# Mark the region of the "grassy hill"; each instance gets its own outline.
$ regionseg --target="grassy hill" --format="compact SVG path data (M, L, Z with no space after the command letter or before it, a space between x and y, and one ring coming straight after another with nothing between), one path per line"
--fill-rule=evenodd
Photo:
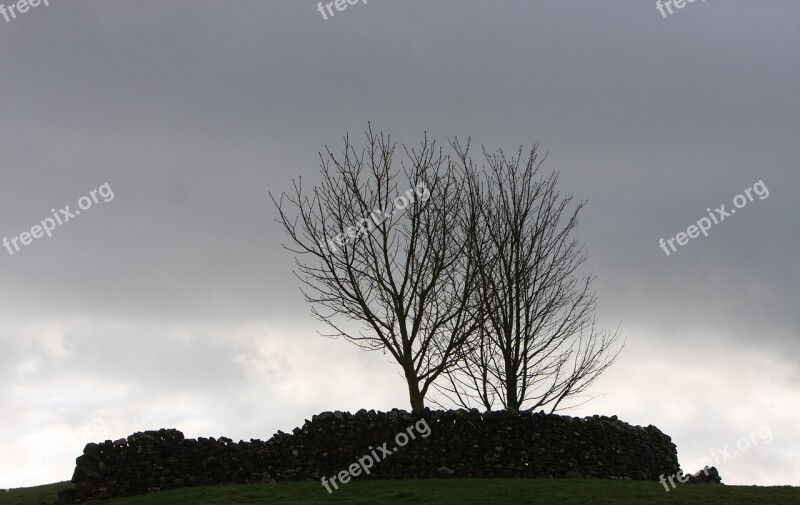
M659 482L592 480L454 479L450 480L408 480L351 482L329 495L318 482L308 482L256 485L230 485L179 489L107 501L107 505L134 505L143 504L164 505L201 504L218 505L241 504L283 504L306 505L315 504L370 505L379 503L390 505L428 504L433 505L515 505L520 504L543 505L669 505L700 504L707 505L800 504L800 488L779 487L684 485L667 493ZM44 501L54 502L57 491L70 487L69 482L0 492L0 505L39 505Z

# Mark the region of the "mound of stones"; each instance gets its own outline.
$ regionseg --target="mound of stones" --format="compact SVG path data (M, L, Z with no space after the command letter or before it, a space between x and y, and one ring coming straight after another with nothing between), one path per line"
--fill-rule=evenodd
M228 483L256 483L331 478L350 468L367 455L378 456L368 475L363 471L354 479L387 479L449 477L581 478L658 480L660 475L675 475L679 470L676 448L669 437L653 426L632 426L613 417L597 416L580 418L540 413L481 412L474 410L408 412L396 409L389 412L361 411L354 414L343 412L327 412L317 415L289 433L279 432L267 441L255 440L234 442L226 437L188 439L176 429L139 432L119 440L88 444L77 461L72 481L76 487L59 495L59 503L71 503L133 495L171 488Z
M686 475L687 481L686 483L693 484L722 484L721 477L716 467L707 467L691 475Z

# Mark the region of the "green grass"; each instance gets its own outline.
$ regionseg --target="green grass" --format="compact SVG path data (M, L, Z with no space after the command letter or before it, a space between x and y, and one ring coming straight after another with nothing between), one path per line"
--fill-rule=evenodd
M58 492L73 487L69 481L59 483L34 487L16 489L9 491L0 489L0 504L5 505L40 505L43 501L50 502L54 502Z
M667 493L659 482L591 480L460 479L441 480L426 480L366 481L347 483L329 496L319 482L306 482L258 485L233 485L187 488L107 501L107 505L179 505L199 504L220 505L243 504L286 504L303 505L320 504L365 505L383 504L392 505L513 505L521 504L542 505L681 505L687 504L718 505L772 504L781 505L800 504L800 488L780 487L684 485ZM0 504L39 505L44 500L53 502L57 491L70 487L67 482L48 486L0 492Z

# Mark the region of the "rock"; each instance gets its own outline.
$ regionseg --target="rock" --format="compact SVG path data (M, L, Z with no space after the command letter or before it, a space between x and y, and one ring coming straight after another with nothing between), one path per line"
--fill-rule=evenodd
M715 467L705 467L704 469L699 471L694 474L688 475L688 483L693 484L722 484L720 475L718 471Z
M88 496L97 493L97 487L88 480L84 480L76 483L75 488L76 493L81 496Z
M84 449L83 454L90 456L95 456L100 454L101 450L100 446L98 444L94 443L90 443L86 445Z
M317 415L312 416L312 422L321 421L334 417L334 413L330 411L325 411Z
M442 478L448 478L452 477L455 473L455 471L445 466L440 466L436 471L436 476Z
M579 418L530 412L511 414L501 411L487 413L471 410L408 412L397 408L387 413L361 409L354 414L338 411L321 413L289 433L279 431L267 441L234 442L228 437L187 439L178 430L168 429L133 433L124 445L111 442L87 445L82 456L77 458L73 482L75 497L82 500L142 494L148 490L229 483L311 480L334 476L364 458L376 458L381 464L372 466L370 475L359 475L355 479L482 477L547 478L609 478L657 481L659 475L675 475L679 469L676 449L668 437L655 427L640 428L602 415ZM709 475L698 475L696 482L720 482L716 469L709 469ZM396 436L405 433L402 449ZM75 503L66 494L61 503Z

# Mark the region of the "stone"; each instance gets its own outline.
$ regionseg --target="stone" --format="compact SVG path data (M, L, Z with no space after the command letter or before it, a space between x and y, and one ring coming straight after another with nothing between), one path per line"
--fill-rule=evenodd
M688 483L693 484L722 484L720 475L718 471L715 467L705 467L704 469L688 476Z
M324 421L330 418L334 418L334 413L329 411L325 411L317 415L312 416L312 423L318 421Z
M320 413L289 433L279 431L268 440L231 441L228 437L187 439L178 430L166 429L136 433L126 438L127 443L115 445L112 441L87 445L82 456L76 459L74 496L83 500L141 494L149 490L188 486L252 482L281 482L297 480L318 480L323 476L332 477L372 452L381 456L369 475L356 476L360 479L479 477L550 478L610 478L658 481L659 475L675 475L679 469L676 448L669 438L655 427L640 428L602 415L580 418L533 412L510 414L502 411L485 413L474 410L406 412L397 408L387 413L361 410L353 414L341 411ZM697 482L719 482L718 473L709 469L709 476L698 476ZM409 434L401 450L393 451L399 433ZM419 423L423 418L430 430L425 437L420 436ZM66 493L60 503L74 503Z
M436 476L442 478L448 478L452 477L455 473L455 471L445 466L440 466L436 471Z

